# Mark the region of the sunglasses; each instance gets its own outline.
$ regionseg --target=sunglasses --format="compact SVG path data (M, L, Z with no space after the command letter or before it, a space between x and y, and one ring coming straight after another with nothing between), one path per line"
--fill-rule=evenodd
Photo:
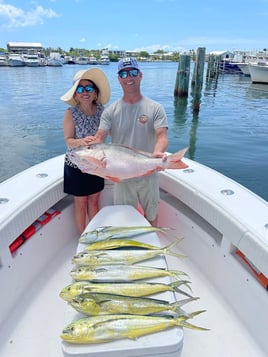
M91 93L96 89L91 85L87 85L85 86L79 85L76 90L76 93L80 94L84 93L85 90L87 93Z
M124 79L128 77L128 75L131 77L137 77L139 73L139 70L135 69L131 69L133 70L124 70L119 72L118 74L120 78Z

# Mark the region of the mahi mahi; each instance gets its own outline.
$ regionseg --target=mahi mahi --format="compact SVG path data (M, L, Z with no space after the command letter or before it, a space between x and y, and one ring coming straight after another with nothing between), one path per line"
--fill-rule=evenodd
M150 249L151 250L156 249L160 249L160 247L151 244L138 241L131 239L121 239L117 238L119 239L112 239L104 241L101 241L89 244L85 246L84 251L101 250L108 250L112 249L129 248Z
M186 256L170 251L174 246L178 244L181 240L176 240L176 241L163 248L149 250L139 249L134 249L110 250L82 251L73 256L72 263L76 264L85 265L96 267L104 265L125 264L132 264L136 263L156 257L160 255L170 255L181 258Z
M175 153L168 155L166 160L153 157L151 153L141 151L119 144L110 144L98 143L87 146L82 146L71 150L68 154L69 159L83 172L96 175L115 182L119 182L126 179L137 177L146 176L158 171L168 169L183 169L189 167L182 160L188 148L185 148Z
M177 301L171 303L165 300L156 299L147 297L136 297L122 296L113 294L93 293L87 293L79 295L72 299L70 303L73 308L77 311L87 315L125 314L148 315L163 312L172 312L176 314L176 316L188 314L180 307L188 303L199 299L198 296Z
M191 295L179 288L184 284L191 292L190 282L186 280L178 280L168 284L152 282L142 282L114 283L97 283L86 281L78 281L68 285L63 288L60 293L60 297L65 301L69 302L78 295L86 293L109 293L124 296L141 297L170 291L179 293L189 297L191 297Z
M96 227L95 230L83 232L79 239L80 243L90 244L90 243L112 239L130 238L154 232L165 232L171 228L163 227L154 227L149 225L147 226L106 226Z
M96 268L92 268L89 266L78 266L72 269L70 273L73 279L78 281L83 280L87 280L95 282L128 282L138 280L154 278L161 277L172 277L178 279L183 275L188 275L181 271L173 270L169 270L161 268L152 267L137 265L107 265Z
M132 315L128 314L124 315L103 315L84 318L77 320L67 325L63 330L60 336L64 341L75 344L103 343L126 338L131 339L135 339L142 336L165 330L169 328L178 326L198 330L207 331L208 329L191 324L186 321L190 318L194 318L205 310L193 312L186 316L173 317L163 316L152 316Z

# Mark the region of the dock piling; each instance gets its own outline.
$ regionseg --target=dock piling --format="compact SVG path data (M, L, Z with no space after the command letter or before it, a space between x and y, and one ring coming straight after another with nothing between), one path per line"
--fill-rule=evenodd
M189 82L190 74L190 55L181 55L180 58L178 65L178 69L176 78L176 82L174 90L174 96L177 97L187 97L188 95Z

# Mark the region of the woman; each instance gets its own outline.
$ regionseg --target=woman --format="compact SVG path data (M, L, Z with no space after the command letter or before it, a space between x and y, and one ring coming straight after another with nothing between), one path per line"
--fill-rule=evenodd
M107 78L103 72L97 68L81 71L76 73L73 79L73 85L70 90L61 97L63 101L71 106L65 112L63 121L64 137L67 147L67 153L74 148L92 143L89 136L95 135L99 125L101 115L104 109L103 105L109 101L110 95L110 87ZM76 225L80 234L84 231L88 221L92 219L99 209L99 200L100 192L104 187L104 179L90 174L83 173L70 161L66 154L64 168L64 192L74 196L74 213Z

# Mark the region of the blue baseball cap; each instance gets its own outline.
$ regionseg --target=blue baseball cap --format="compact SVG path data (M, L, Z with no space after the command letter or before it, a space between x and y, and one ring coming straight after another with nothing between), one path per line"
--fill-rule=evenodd
M135 57L126 57L122 59L121 59L118 64L118 72L125 69L131 68L139 70L139 66L137 61Z

